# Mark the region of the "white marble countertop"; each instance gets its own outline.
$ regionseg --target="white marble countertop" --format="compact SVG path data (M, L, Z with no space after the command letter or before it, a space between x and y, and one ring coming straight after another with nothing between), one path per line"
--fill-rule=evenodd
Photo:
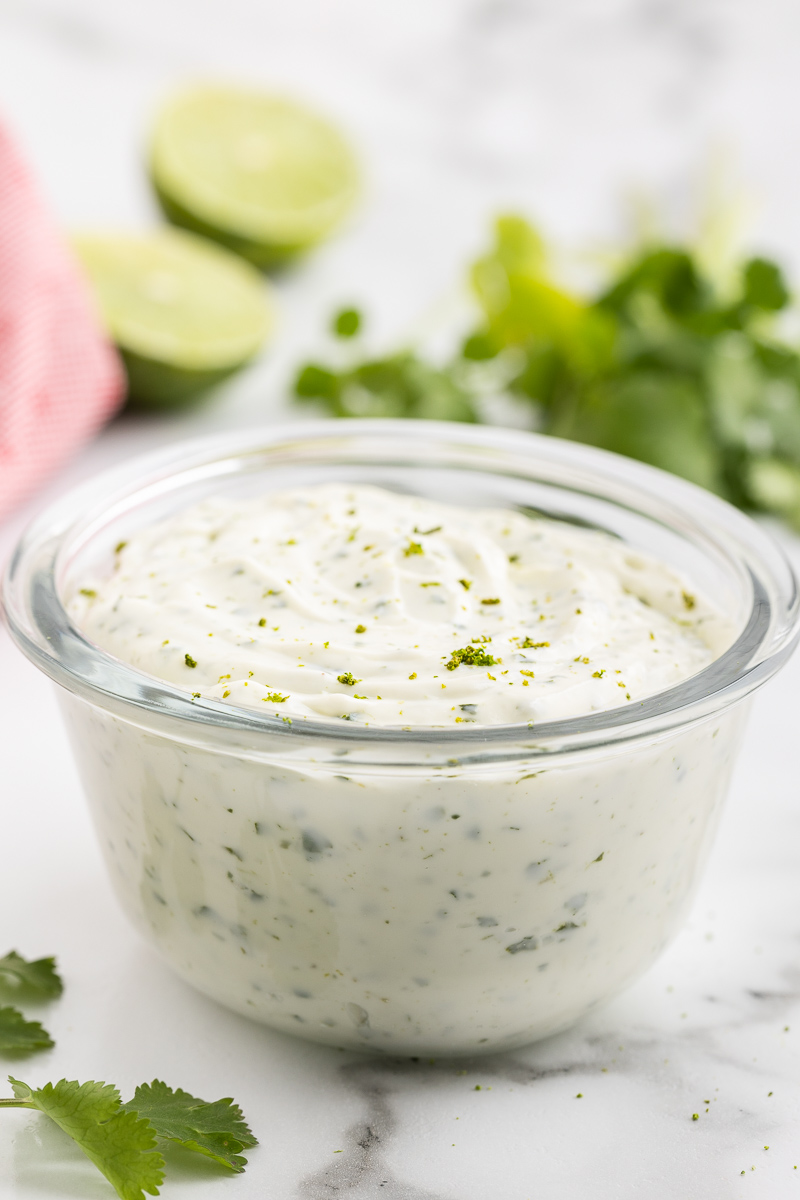
M657 965L634 987L572 1032L510 1056L455 1063L378 1061L302 1043L230 1015L174 978L131 931L115 904L100 859L49 684L18 653L0 633L0 951L58 955L67 984L64 998L41 1014L58 1046L10 1069L35 1084L63 1076L112 1080L126 1092L156 1075L208 1098L235 1094L261 1140L245 1175L230 1179L204 1162L176 1161L161 1193L236 1200L540 1200L729 1200L782 1200L800 1193L800 809L797 731L800 657L757 700L716 846L687 927ZM726 148L742 193L753 199L752 236L800 268L798 75L800 9L789 0L443 0L293 0L137 0L136 5L87 0L0 0L0 109L22 136L62 219L71 226L131 226L156 219L140 166L149 113L167 88L188 76L243 77L294 91L324 106L350 129L368 166L363 206L344 234L279 283L283 325L274 352L197 413L164 421L126 418L115 423L32 502L0 526L1 559L29 515L72 483L125 457L185 435L286 419L285 377L340 300L365 303L378 344L405 337L429 306L450 303L460 268L482 239L492 210L519 205L565 244L619 235L621 198L633 183L651 187L677 223L715 146ZM0 1118L0 1195L6 1200L109 1197L110 1188L64 1137L30 1113L9 1110ZM797 565L799 541L782 534Z

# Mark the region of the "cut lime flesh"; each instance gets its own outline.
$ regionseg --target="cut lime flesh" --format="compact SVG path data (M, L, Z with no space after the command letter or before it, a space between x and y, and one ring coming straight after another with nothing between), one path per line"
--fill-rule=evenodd
M259 351L271 326L271 310L263 279L254 268L214 243L182 231L167 229L141 235L84 236L76 239L76 249L91 282L100 314L113 341L119 347L128 372L130 398L142 404L169 405L183 404L222 381L250 360Z
M156 123L151 150L151 174L156 193L167 217L173 222L222 242L262 268L282 264L328 235L351 207L357 191L357 170L352 152L337 130L320 117L291 101L255 92L205 87L181 93L164 108Z

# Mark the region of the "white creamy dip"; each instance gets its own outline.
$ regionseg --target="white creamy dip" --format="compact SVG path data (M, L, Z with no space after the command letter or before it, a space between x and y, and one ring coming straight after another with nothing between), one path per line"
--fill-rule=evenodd
M693 587L664 564L603 533L513 512L461 509L371 487L330 484L249 499L205 501L130 536L107 575L78 581L68 607L90 638L119 658L194 692L283 717L261 740L244 741L224 728L174 719L154 705L129 718L65 692L61 696L111 878L130 917L184 978L228 1006L277 1027L321 1042L411 1054L467 1053L513 1047L565 1027L646 969L678 928L709 842L741 733L744 707L589 750L543 753L529 724L632 705L702 669L730 643L732 628ZM481 726L519 721L519 736L495 758L482 752ZM459 759L411 726L471 728ZM382 727L410 728L383 753Z
M197 694L287 717L327 718L383 726L515 723L559 719L633 703L698 672L730 641L728 625L710 605L668 567L604 533L500 509L471 511L367 486L336 483L234 501L218 499L198 504L140 532L118 548L113 575L87 584L73 596L69 610L91 638L118 658Z

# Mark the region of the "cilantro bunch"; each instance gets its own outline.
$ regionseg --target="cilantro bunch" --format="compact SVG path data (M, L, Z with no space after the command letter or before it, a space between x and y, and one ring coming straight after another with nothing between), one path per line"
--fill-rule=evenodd
M353 363L340 370L312 363L300 370L294 383L297 398L321 402L335 415L482 420L487 394L507 394L531 406L533 421L542 432L596 445L671 471L720 494L739 506L781 514L800 527L800 352L780 339L777 322L791 300L778 265L758 256L740 263L734 284L723 290L710 279L691 248L665 245L642 246L595 295L584 298L565 289L553 279L543 241L529 223L517 215L498 218L491 249L471 266L470 279L479 314L476 325L449 364L434 367L414 351Z
M230 1097L209 1103L157 1080L137 1086L133 1098L124 1104L117 1088L105 1082L60 1080L37 1089L9 1075L13 1097L0 1098L0 1108L28 1108L43 1113L71 1137L115 1189L121 1200L144 1200L145 1193L156 1196L163 1181L165 1161L160 1148L163 1143L174 1143L206 1156L235 1173L243 1172L247 1161L240 1152L258 1144L238 1107ZM13 951L0 960L0 991L13 991L15 997L40 1000L56 998L64 990L52 957L29 962ZM27 1021L16 1008L0 1006L0 1052L20 1054L54 1046L54 1042L37 1021Z

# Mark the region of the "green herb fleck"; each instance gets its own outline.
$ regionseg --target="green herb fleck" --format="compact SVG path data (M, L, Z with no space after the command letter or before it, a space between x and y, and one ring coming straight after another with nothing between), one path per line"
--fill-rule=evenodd
M267 696L262 698L264 702L283 703L289 699L289 695L282 695L278 692L271 692L267 694Z
M192 658L190 654L186 653L185 656L185 664L189 667L193 669L197 667L197 663L195 659Z
M97 594L95 590L87 588L80 588L80 594L85 596L89 598L96 598Z
M115 554L119 554L127 545L127 541L123 540L118 543L115 548Z
M440 531L442 528L441 524L428 530L422 530L415 526L413 531L418 534L424 536L428 536Z
M362 624L360 624L355 627L355 633L359 634L363 634L367 631L366 626Z
M403 549L404 556L408 557L414 555L420 555L425 554L421 544L410 540L408 546Z
M606 672L604 668L603 670L598 670L592 673L592 677L599 679L603 677Z
M337 681L346 686L354 686L362 680L354 678L351 672L349 671L337 676Z
M693 610L696 604L696 598L691 594L685 591L682 592L682 597L684 605L687 610Z
M462 578L458 580L458 581L467 592L472 586L472 581L467 579Z
M501 598L484 598L479 602L483 605L490 606L497 605L501 603Z
M259 619L258 623L259 627L265 627L267 623L267 619L263 617Z
M550 646L549 641L545 641L535 642L527 635L521 645L522 650L531 648L536 649L548 647Z

